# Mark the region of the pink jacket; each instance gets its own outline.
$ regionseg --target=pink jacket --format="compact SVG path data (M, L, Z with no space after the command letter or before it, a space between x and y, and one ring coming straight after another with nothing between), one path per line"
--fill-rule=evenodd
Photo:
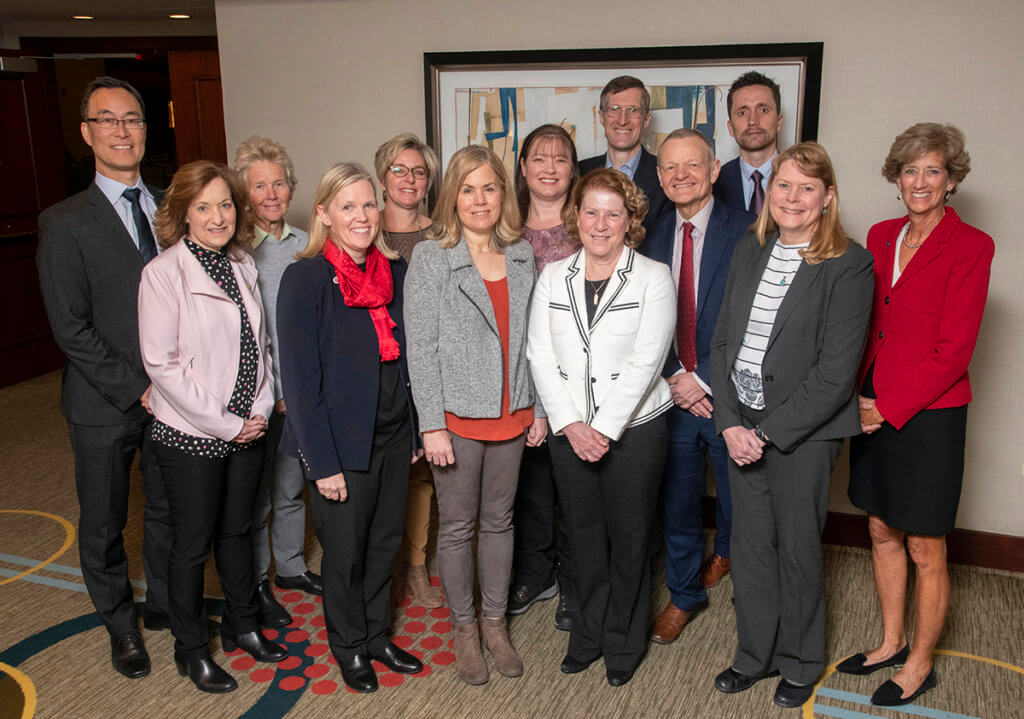
M234 389L240 353L240 313L238 307L210 277L181 240L145 266L139 288L139 334L143 363L152 382L151 407L156 419L182 432L196 436L230 441L241 431L244 420L226 409ZM232 265L254 333L260 348L260 364L257 376L257 391L251 414L269 417L273 407L273 377L260 296L256 283L257 271L251 258L246 255Z

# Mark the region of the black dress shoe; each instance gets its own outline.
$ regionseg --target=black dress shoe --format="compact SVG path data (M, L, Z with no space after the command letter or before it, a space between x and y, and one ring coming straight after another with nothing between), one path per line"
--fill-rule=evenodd
M714 680L715 688L724 693L734 693L746 690L762 679L778 675L778 671L764 672L753 675L743 674L730 667L718 674Z
M885 682L874 692L871 698L871 704L878 706L900 706L911 703L920 696L933 689L937 686L937 678L933 668L919 687L909 696L905 698L902 696L904 689L890 679Z
M560 668L563 673L568 674L573 674L581 672L587 669L600 655L588 660L581 660L576 658L571 655L567 654L562 661Z
M323 587L321 576L308 570L305 573L294 576L275 576L275 586L284 589L297 589L313 595L322 596L323 592Z
M287 626L292 622L292 618L285 608L277 601L270 586L269 581L263 580L257 585L257 622L260 626L268 628L279 628Z
M180 676L188 676L199 690L211 693L224 693L232 691L238 687L234 678L225 671L208 656L186 662L183 657L175 652L174 659Z
M223 650L227 653L231 652L240 647L259 662L279 662L287 658L288 653L285 648L269 640L258 630L232 635L222 628L221 633L221 642Z
M119 636L110 636L112 665L116 671L131 679L139 678L149 674L151 669L150 659L145 647L141 636L137 630L131 630Z
M780 681L775 691L773 699L777 705L788 708L796 708L802 706L814 693L814 683L802 685L793 683L783 678Z
M421 661L411 654L403 650L390 641L383 650L383 652L370 654L371 658L381 662L390 669L395 672L406 674L413 674L421 672L423 668Z
M171 628L171 621L169 613L151 611L147 605L142 608L141 616L144 628L151 631L159 631Z
M615 687L621 686L629 682L632 678L634 674L634 670L615 670L608 668L610 669L606 669L606 678L609 685Z
M522 583L513 587L509 595L507 613L514 616L525 613L532 604L553 598L558 591L557 582L551 581L550 586L532 587Z
M560 593L558 605L556 609L554 621L556 629L564 631L571 631L573 619L576 610L575 605L571 597L564 591Z
M902 666L906 661L909 655L909 645L905 645L902 649L887 659L871 664L866 664L866 655L861 652L847 658L837 665L836 670L843 673L854 675L868 675L879 669L896 666Z
M356 654L350 658L338 661L342 677L346 685L355 691L362 693L370 693L376 691L378 687L377 676L372 666L370 658L365 655Z

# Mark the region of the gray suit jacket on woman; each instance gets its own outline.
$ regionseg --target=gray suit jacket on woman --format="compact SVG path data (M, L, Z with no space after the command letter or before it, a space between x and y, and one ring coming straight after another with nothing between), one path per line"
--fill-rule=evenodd
M405 307L408 367L421 433L446 428L445 411L467 418L498 418L501 414L503 367L501 345L490 295L472 259L465 238L446 250L430 240L415 245L405 284ZM509 299L509 389L512 411L534 405L534 393L526 356L526 329L528 305L536 274L533 252L528 243L521 240L504 249ZM536 406L537 416L544 416Z
M862 247L852 241L844 255L815 264L801 263L777 314L762 364L766 413L759 425L780 451L790 451L801 441L843 438L860 432L859 412L854 387L858 363L864 346L871 308L873 287L872 256ZM727 287L711 347L711 371L715 405L716 431L739 425L745 426L730 372L741 345L756 292L777 236L770 236L763 249L754 234L740 240L733 257Z

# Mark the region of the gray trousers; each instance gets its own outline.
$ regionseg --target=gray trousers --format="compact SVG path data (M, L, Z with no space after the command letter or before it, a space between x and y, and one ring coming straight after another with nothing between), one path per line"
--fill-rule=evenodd
M733 666L740 673L751 675L776 669L788 681L803 684L815 682L825 667L825 601L821 537L828 508L830 476L843 440L806 441L787 454L769 445L760 461L741 468L730 460L729 471L733 507L732 568L737 622L738 646Z
M305 506L303 495L306 483L298 460L277 451L285 419L284 415L272 413L269 422L262 476L255 503L252 533L254 568L257 583L267 579L272 546L277 575L292 577L305 573L307 569L303 554L305 539ZM269 529L267 519L273 509L273 520Z
M455 624L465 624L475 620L473 588L474 584L472 539L478 533L476 564L482 599L481 604L482 615L489 617L505 617L514 546L512 516L525 435L502 441L481 441L463 438L450 433L456 463L445 467L432 466L439 511L437 550L438 569L443 589Z

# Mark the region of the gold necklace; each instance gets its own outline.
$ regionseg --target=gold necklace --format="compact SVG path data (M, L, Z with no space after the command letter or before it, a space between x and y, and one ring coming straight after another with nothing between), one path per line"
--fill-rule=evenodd
M600 293L611 277L608 277L601 281L600 286L595 285L597 281L589 280L585 282L589 283L594 294L593 299L593 305L596 307L599 301Z

